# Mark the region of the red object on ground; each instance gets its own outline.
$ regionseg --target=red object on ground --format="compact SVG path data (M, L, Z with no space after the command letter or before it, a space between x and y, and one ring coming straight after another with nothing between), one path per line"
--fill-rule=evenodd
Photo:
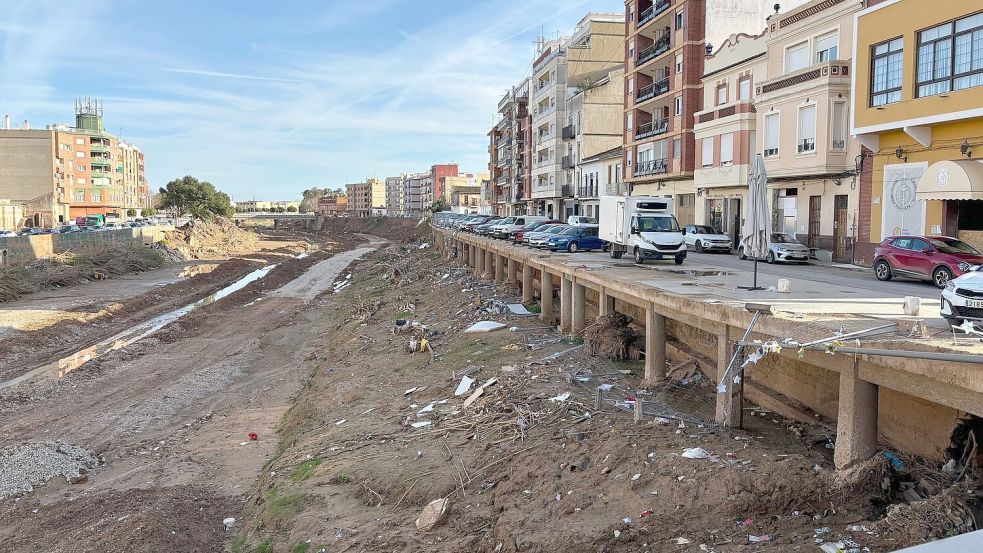
M652 510L646 510L642 512L641 511L640 517L643 518L651 515L655 512Z
M248 436L251 441L257 441L259 437L258 438L258 434L254 432L250 432L249 434L248 432Z

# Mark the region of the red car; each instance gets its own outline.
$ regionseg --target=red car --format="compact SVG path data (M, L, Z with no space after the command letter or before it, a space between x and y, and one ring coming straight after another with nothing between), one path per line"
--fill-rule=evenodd
M885 239L875 250L874 267L875 275L879 280L886 281L896 276L932 281L938 288L944 288L950 279L957 277L971 270L974 266L983 264L983 255L967 243L952 237L938 236L896 236Z
M550 225L558 224L562 224L562 221L552 220L545 221L538 221L526 224L520 229L512 234L510 238L514 244L521 244L525 233L534 231L538 228Z

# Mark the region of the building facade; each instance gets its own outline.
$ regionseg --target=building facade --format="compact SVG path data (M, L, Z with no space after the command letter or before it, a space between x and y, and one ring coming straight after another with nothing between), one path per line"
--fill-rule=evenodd
M762 151L773 198L773 229L796 237L822 257L825 251L835 261L853 261L853 247L858 229L859 197L856 175L856 159L860 152L858 144L849 137L848 119L851 93L853 19L861 4L848 0L814 0L795 9L769 17L766 31L767 57L767 78L755 85L758 151Z
M739 242L747 193L750 167L757 149L756 138L755 87L758 82L765 79L767 69L765 33L752 36L744 33L730 36L713 52L707 55L703 80L703 109L695 114L694 134L696 147L696 167L694 173L694 185L696 189L695 224L711 226L730 236L735 246Z
M603 195L628 195L627 185L623 180L623 149L619 146L607 151L580 160L577 166L577 181L575 195L580 206L579 214L599 219L599 197Z
M494 212L505 215L524 214L526 209L525 201L529 198L527 135L529 120L528 103L529 79L524 79L503 96L498 105L499 121L490 133L494 142L490 144L490 158L493 162L489 169L493 172L494 193Z
M865 148L861 184L862 208L860 216L862 231L858 241L858 263L871 265L874 247L889 235L946 235L961 238L979 249L983 247L983 116L983 13L979 4L950 1L928 3L915 0L873 1L855 17L856 31L852 47L855 61L852 133Z
M347 197L343 195L327 195L319 198L316 208L317 215L327 217L329 216L334 217L343 215L347 210Z
M403 216L410 217L421 217L425 208L424 201L426 192L425 188L426 184L430 177L430 172L424 173L409 173L403 175Z
M387 212L389 216L404 216L403 195L403 176L396 176L394 177L386 177L385 182L386 200Z

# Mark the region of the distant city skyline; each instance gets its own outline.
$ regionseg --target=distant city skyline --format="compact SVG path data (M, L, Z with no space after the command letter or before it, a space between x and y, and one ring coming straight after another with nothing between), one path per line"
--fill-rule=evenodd
M313 186L335 188L370 177L383 178L402 172L423 171L435 163L458 163L463 173L487 171L487 130L502 94L529 68L537 36L553 37L569 32L587 11L623 13L625 4L617 0L567 1L556 0L483 2L380 0L372 2L295 2L273 10L257 2L232 2L145 4L130 0L77 4L29 0L13 0L0 15L0 115L9 114L16 129L26 118L34 128L73 121L73 99L88 95L104 102L106 129L140 145L148 157L147 175L154 190L187 173L211 182L237 199L288 200ZM68 40L84 28L84 42Z

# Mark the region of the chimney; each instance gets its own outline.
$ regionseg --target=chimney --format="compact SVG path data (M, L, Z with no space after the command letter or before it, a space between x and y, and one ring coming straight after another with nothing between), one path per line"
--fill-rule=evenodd
M1 128L5 130L9 130L10 128L10 118L8 114L5 114L3 118L2 127L0 127Z
M30 130L31 128L29 123L27 119L25 119L22 124L22 130Z

